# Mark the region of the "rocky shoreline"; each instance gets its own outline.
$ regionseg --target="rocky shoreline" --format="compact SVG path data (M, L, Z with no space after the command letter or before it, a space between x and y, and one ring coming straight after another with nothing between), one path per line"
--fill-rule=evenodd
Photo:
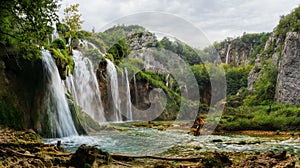
M110 154L101 150L95 146L90 146L82 145L73 153L67 151L60 147L59 141L56 145L42 143L39 135L32 130L22 131L17 131L3 127L0 131L0 167L81 167L299 167L299 157L292 154L288 154L286 151L278 152L269 151L264 153L254 152L207 152L203 153L193 152L187 153L183 156L178 154L178 151L175 152L169 151L156 156L136 156L118 153Z

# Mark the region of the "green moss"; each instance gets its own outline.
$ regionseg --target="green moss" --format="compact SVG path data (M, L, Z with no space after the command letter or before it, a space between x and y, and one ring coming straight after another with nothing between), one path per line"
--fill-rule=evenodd
M66 50L62 49L51 48L50 51L52 55L56 62L56 64L58 67L60 74L63 80L66 76L68 76L69 73L73 73L74 69L74 65L75 65L74 61L70 55L68 54Z
M77 131L81 134L87 134L89 130L90 131L98 131L101 129L99 123L94 120L87 114L82 111L81 107L76 104L70 92L69 91L66 95L69 101L69 105L73 121Z
M23 121L23 117L21 112L17 109L9 99L4 99L6 100L0 101L0 125L7 126L13 128L17 130L19 130L23 129L23 124L22 126Z

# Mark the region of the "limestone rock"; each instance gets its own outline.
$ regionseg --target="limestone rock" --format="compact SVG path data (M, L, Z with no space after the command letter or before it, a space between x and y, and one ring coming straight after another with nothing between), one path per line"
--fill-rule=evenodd
M284 45L284 48L282 52L281 59L279 62L279 72L277 80L276 91L275 99L279 102L293 104L299 104L300 102L300 87L299 89L300 83L300 34L296 32L289 32L286 37Z
M110 161L110 155L106 152L104 152L100 149L98 149L94 146L87 146L83 144L77 150L74 155L73 154L70 160L70 166L73 166L77 168L86 167L97 167L104 164L108 164ZM95 166L96 165L98 166Z
M248 78L248 85L247 87L249 91L253 91L254 85L257 80L258 80L261 75L261 66L262 66L260 62L260 57L262 56L258 55L257 56L257 57L255 61L255 66L250 72Z

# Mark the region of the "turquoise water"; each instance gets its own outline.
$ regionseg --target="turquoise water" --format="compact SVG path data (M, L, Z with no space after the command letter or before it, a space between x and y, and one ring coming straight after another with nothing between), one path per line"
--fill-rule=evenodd
M254 137L238 135L227 136L211 135L197 137L190 135L170 130L163 131L147 128L143 128L128 126L125 131L108 130L104 130L96 134L87 136L74 136L62 138L46 139L42 140L46 143L56 144L58 140L61 140L63 147L70 151L74 151L82 144L94 146L95 145L104 150L110 153L114 153L116 152L129 154L150 155L159 154L175 147L181 148L184 152L185 147L192 146L197 148L200 152L211 151L235 151L239 152L246 151L266 151L270 150L277 151L281 151L285 150L295 154L300 155L300 139L297 138L280 141L269 138Z

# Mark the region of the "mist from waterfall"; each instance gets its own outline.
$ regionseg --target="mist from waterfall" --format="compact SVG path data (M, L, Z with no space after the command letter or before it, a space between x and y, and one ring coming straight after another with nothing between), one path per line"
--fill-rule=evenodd
M43 111L47 114L49 126L50 133L52 137L65 137L74 135L78 135L72 118L67 99L65 94L65 90L61 79L56 65L49 51L42 51L42 56L43 70L45 75L44 79L46 83L45 93L43 101Z
M122 117L121 113L120 104L121 102L119 94L118 79L117 71L114 64L108 59L106 59L107 65L107 67L106 68L109 79L109 83L107 83L109 89L112 97L113 107L112 109L113 115L112 121L117 122L118 122L122 121Z
M78 105L82 107L83 111L90 115L92 118L100 123L102 123L106 122L106 119L104 114L104 110L102 105L101 94L100 90L98 86L98 82L95 74L93 65L91 61L86 57L84 57L80 51L74 50L73 51L73 57L75 64L74 72L73 75L71 75L66 79L65 84L68 89L72 94Z

